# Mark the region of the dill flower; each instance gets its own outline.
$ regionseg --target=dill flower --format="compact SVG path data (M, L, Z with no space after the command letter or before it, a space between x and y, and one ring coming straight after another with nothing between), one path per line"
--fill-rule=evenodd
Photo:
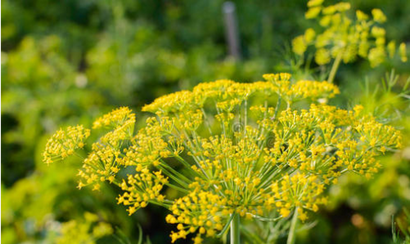
M372 14L374 21L378 22L379 23L384 23L387 19L383 12L379 9L374 9L370 12L372 12Z
M46 147L43 153L43 161L48 164L57 161L64 159L71 155L73 155L76 149L80 149L84 147L84 143L86 139L90 136L90 130L85 128L81 125L77 126L70 126L65 129L61 129L54 134L51 139L47 142Z
M325 81L292 80L290 73L264 74L265 81L250 83L239 83L229 80L220 80L199 84L190 91L181 91L161 97L141 109L155 115L148 118L144 127L134 132L135 115L127 108L116 110L96 120L94 127L108 126L109 130L94 143L79 173L80 179L79 188L91 184L97 191L101 183L107 181L120 187L124 192L117 197L117 203L125 206L130 215L149 204L156 204L166 208L170 211L165 220L177 228L170 235L172 243L180 239L192 238L193 243L201 243L206 237L221 237L231 224L231 234L235 229L240 218L260 220L269 220L270 213L275 212L279 218L287 218L292 215L305 222L309 217L309 211L317 212L327 201L325 189L336 183L339 176L348 172L354 172L369 178L381 168L376 156L402 146L400 132L389 126L377 122L375 118L362 113L363 109L360 105L349 111L322 103L340 93L338 87ZM172 188L180 193L177 197L170 197L164 192L164 188ZM309 101L310 107L304 107L297 103L302 100ZM123 178L118 172L126 169L129 174ZM55 141L56 135L49 140ZM348 7L340 5L341 9Z
M93 129L104 127L110 128L110 127L114 128L119 126L120 125L124 126L128 126L131 124L135 123L135 116L128 107L122 107L117 109L116 109L109 113L95 120L93 124Z
M61 231L60 235L56 239L56 243L59 244L82 243L87 243L92 244L97 243L97 240L105 236L113 234L113 230L110 224L100 221L97 215L87 212L86 211L83 218L79 220L73 220L63 223L61 227Z
M80 189L85 186L90 185L94 185L93 190L100 190L100 182L108 181L113 184L116 174L120 171L121 157L121 150L122 144L132 138L135 124L135 114L131 113L131 109L123 107L115 110L97 119L93 124L93 129L97 129L103 126L113 129L100 137L99 141L92 144L92 150L84 161L82 169L78 173L82 180L79 181L78 188Z
M402 62L407 62L408 58L407 57L406 45L403 43L401 43L399 47L399 48L400 55Z
M385 29L379 26L388 19L380 9L371 10L372 18L360 10L356 10L356 17L354 20L347 12L350 8L350 3L342 2L328 6L323 6L323 1L311 0L307 2L308 9L305 15L305 19L316 19L323 29L314 31L310 28L306 30L305 34L297 37L292 41L292 49L298 56L303 56L309 46L313 46L316 48L315 57L316 64L325 65L335 59L334 65L337 67L340 61L347 63L353 62L359 56L366 59L370 62L371 67L376 67L385 61L388 55L393 58L395 51L395 46L386 44L385 35L386 37ZM401 61L406 63L407 59L407 55L405 51L405 44L401 42L399 50ZM328 80L332 81L333 77Z

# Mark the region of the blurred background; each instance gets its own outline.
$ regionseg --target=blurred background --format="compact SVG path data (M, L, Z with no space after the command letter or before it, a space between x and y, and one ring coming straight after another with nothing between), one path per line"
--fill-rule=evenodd
M165 223L166 211L150 206L129 217L124 207L115 204L119 189L106 185L100 193L85 189L79 191L76 187L78 162L74 160L47 166L42 163L41 153L49 136L60 127L80 123L90 125L95 118L119 106L129 106L136 112L141 124L145 119L139 108L157 97L178 90L191 88L198 83L223 78L244 82L259 81L263 73L288 72L300 75L300 70L294 70L293 59L290 44L294 37L303 33L313 23L305 20L306 0L269 1L265 0L252 1L234 0L237 32L236 52L229 51L225 24L224 1L189 0L115 0L3 0L1 12L1 121L1 234L3 243L54 243L65 223L71 220L83 221L86 212L91 212L113 227L114 234L100 239L97 243L121 243L119 236L127 236L133 244L139 237L138 225L142 227L145 241L148 237L152 243L170 243L169 234L173 227ZM392 243L392 215L406 222L402 209L410 204L410 120L409 97L399 96L410 73L409 64L392 60L374 69L366 61L359 60L349 65L342 65L335 78L343 93L333 102L345 109L361 102L369 112L382 114L382 119L404 130L404 151L385 155L381 160L385 168L369 182L356 175L344 175L338 185L329 189L330 204L313 217L319 221L298 232L297 243ZM388 39L410 43L410 2L406 0L351 0L352 8L370 13L373 8L381 8L389 19L385 26ZM392 89L383 90L382 78L394 68L399 77ZM315 78L316 67L312 66L303 71L303 78ZM277 243L283 243L287 235L277 233ZM263 235L263 228L249 228L256 235ZM336 2L328 0L325 5Z

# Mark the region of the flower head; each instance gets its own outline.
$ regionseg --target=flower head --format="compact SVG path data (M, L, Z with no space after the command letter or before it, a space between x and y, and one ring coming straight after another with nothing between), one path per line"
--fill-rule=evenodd
M239 83L229 80L221 80L200 84L191 91L179 92L161 97L142 109L156 115L147 119L145 126L136 132L133 131L135 118L126 107L113 112L97 120L96 125L110 125L110 131L100 137L85 160L79 174L81 178L79 188L91 184L98 190L101 182L108 181L119 186L123 191L116 200L125 206L130 215L149 204L156 204L167 208L171 213L165 218L168 223L176 225L177 231L170 234L172 242L193 234L193 243L201 243L204 237L214 237L223 231L234 215L249 219L265 219L273 213L279 218L285 218L297 211L300 220L306 221L309 211L316 211L328 201L324 193L326 188L336 183L339 176L347 172L355 172L369 178L381 168L375 157L401 145L401 134L392 127L381 124L373 117L363 114L361 105L347 111L319 102L333 97L340 92L336 86L324 81L294 81L289 73L263 75L265 80L252 83ZM163 190L166 186L180 192L177 196L168 196ZM298 104L301 100L310 101L310 107L303 107L304 103ZM128 175L124 177L117 173L122 170L127 170ZM340 5L336 9L345 9L348 7Z
M85 144L84 143L86 139L90 136L90 130L85 128L81 125L77 126L70 126L65 129L61 129L56 132L48 141L45 149L43 153L43 161L48 164L57 161L67 158L69 156L74 154L75 150L79 148L83 148Z
M373 9L371 12L374 19L370 19L368 15L358 9L356 12L356 19L351 18L347 12L351 7L349 3L342 2L332 5L326 7L322 5L323 1L312 0L307 3L308 9L305 15L306 19L317 19L322 29L315 32L312 28L307 29L304 35L297 36L292 42L292 49L298 56L303 56L310 45L316 47L315 56L315 62L320 65L325 65L329 63L334 59L339 59L346 63L354 62L358 56L367 59L372 67L376 67L385 61L387 57L387 51L393 58L395 51L395 47L391 45L386 45L386 37L385 29L378 25L384 23L387 19L383 12L379 9ZM403 62L407 62L407 54L400 50L400 57ZM402 49L406 45L402 42Z

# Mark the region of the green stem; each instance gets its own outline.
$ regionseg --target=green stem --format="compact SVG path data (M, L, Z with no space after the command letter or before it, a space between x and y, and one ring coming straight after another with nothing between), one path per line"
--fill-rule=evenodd
M245 104L244 119L244 135L246 135L247 120L247 101L245 98Z
M290 229L287 241L287 244L294 244L295 242L295 231L297 223L298 212L298 208L295 208L294 215L293 215Z
M333 82L335 76L341 61L343 54L343 50L341 50L337 56L334 62L329 75L328 82L331 83Z
M233 213L233 218L231 222L231 227L230 234L231 238L230 243L233 244L240 244L240 218L239 214L235 213Z
M279 96L277 102L275 109L275 112L273 117L272 120L276 120L277 115L281 104L281 96Z

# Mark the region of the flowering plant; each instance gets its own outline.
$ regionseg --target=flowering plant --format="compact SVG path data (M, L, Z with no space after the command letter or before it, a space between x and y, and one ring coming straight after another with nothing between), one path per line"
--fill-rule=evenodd
M240 243L240 218L276 221L269 218L271 212L277 212L278 219L294 215L288 240L293 241L293 233L297 218L303 221L307 220L309 211L318 211L319 207L328 201L323 191L330 185L337 183L337 178L343 173L354 172L369 178L381 168L375 157L388 151L401 147L401 133L392 127L377 122L374 117L364 114L360 105L351 110L344 110L324 103L340 92L336 86L325 81L292 81L289 73L263 75L265 80L252 83L239 83L229 80L221 80L197 85L192 91L181 91L161 97L141 110L155 114L147 119L144 127L135 132L135 114L126 107L117 109L97 119L93 124L92 133L97 133L100 128L107 130L93 145L78 174L80 178L78 188L91 185L95 191L100 189L100 184L107 181L120 187L124 193L117 197L118 204L125 205L130 215L149 204L156 204L169 209L170 213L166 218L167 223L175 224L178 231L171 233L172 243L193 233L193 243L201 243L204 237L221 237L230 226L231 243ZM62 160L84 148L91 131L80 125L59 130L49 140L43 155L46 164ZM163 187L173 188L181 194L176 197L168 196ZM123 177L122 171L128 173L127 177ZM310 103L309 109L303 107Z
M340 2L336 4L327 6L323 6L324 0L311 0L307 2L308 9L305 15L305 19L313 19L317 20L320 27L316 31L312 28L306 29L305 33L293 39L292 44L292 50L298 56L303 57L309 46L315 46L315 62L319 65L325 65L334 60L329 76L328 81L332 82L334 78L341 61L345 63L350 63L361 57L368 60L372 68L378 66L385 61L388 57L393 58L396 53L396 41L391 41L386 45L386 31L381 25L388 19L380 9L374 9L371 11L372 17L359 10L356 11L355 18L349 13L351 6L349 2ZM399 45L398 52L402 62L407 62L406 46L404 42Z

